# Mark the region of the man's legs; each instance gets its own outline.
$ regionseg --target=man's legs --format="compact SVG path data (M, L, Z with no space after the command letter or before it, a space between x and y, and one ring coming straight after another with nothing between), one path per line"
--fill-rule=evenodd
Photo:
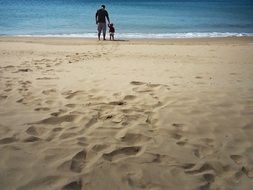
M106 23L102 23L104 24L103 27L103 40L106 40Z
M102 31L98 31L98 40L100 40L101 32Z
M101 32L103 32L103 40L106 40L105 36L106 38L106 23L98 23L98 29L97 27L98 33L98 38L100 41Z
M102 23L98 23L97 29L98 31L98 40L100 40L101 33L102 31Z

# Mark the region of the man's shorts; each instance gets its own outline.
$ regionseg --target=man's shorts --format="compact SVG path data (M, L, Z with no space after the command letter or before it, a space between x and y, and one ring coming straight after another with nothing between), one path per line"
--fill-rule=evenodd
M100 34L101 32L102 30L105 35L106 31L106 23L98 23L98 28L97 29Z

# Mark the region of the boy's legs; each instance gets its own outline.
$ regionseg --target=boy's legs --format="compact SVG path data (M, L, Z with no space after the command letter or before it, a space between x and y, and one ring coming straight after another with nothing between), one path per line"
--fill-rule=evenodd
M114 40L114 33L110 33L110 40Z

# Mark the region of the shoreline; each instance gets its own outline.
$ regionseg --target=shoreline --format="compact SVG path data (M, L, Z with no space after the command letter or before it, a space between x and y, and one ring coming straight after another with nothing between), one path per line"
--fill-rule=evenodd
M104 45L119 42L117 43L132 44L143 44L147 43L152 44L175 44L173 43L185 45L187 44L190 45L196 44L215 43L222 43L226 42L231 43L253 43L253 36L229 37L211 37L189 38L166 38L162 39L150 38L145 38L135 39L137 38L129 39L117 39L116 37L115 41L111 41L107 39L106 41L100 40L99 42L96 38L92 38L70 37L18 37L0 36L0 42L19 42L40 43L48 43L53 42L57 44L63 44L65 45L70 44L75 45L96 44L103 43Z

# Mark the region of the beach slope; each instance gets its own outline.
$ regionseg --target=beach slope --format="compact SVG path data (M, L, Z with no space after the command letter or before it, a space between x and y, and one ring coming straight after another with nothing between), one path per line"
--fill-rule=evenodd
M110 41L100 42L90 39L38 38L2 38L0 40L0 158L0 189L32 190L37 189L130 190L136 189L165 190L175 189L182 190L234 189L249 190L253 185L253 45L253 38L236 38L149 40Z

